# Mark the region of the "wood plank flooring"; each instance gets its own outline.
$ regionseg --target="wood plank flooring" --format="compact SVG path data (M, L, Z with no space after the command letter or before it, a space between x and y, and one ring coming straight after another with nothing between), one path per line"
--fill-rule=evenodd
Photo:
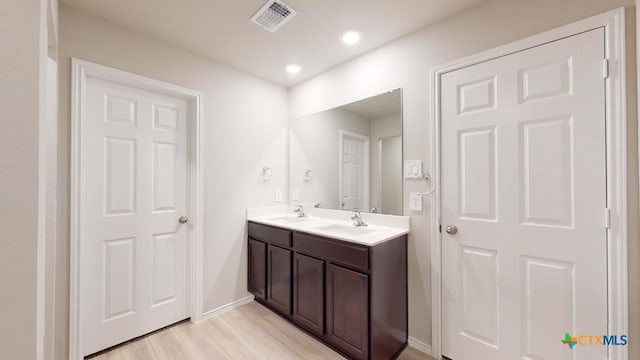
M184 322L120 346L91 358L93 360L217 360L292 360L309 359L336 360L345 358L257 303L252 302L211 319L197 324ZM398 359L405 360L432 360L434 359L412 348L407 348Z

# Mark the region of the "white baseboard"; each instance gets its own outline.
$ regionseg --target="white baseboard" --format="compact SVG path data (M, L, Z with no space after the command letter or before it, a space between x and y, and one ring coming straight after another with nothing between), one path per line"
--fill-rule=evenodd
M408 345L413 348L427 354L431 356L432 354L431 347L430 345L423 342L412 337L408 337Z
M236 308L251 302L255 299L253 295L250 295L243 298L237 300L230 303L208 311L203 313L199 321L199 322L210 319L214 317Z

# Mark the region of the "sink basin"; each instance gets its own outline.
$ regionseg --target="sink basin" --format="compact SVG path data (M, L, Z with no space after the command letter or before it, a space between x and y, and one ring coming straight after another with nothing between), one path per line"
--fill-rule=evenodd
M317 229L344 235L355 236L367 234L377 231L366 227L360 227L338 224L333 224L319 227Z
M291 223L295 223L308 221L311 219L307 218L302 218L295 216L282 216L284 217L279 217L268 219L268 220L276 222Z

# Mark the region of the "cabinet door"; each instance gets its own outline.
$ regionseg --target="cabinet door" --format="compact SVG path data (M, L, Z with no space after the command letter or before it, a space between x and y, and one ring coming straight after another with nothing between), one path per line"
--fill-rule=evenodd
M268 272L267 281L268 285L267 294L267 302L275 309L287 315L291 315L291 284L292 280L291 273L291 251L277 247L278 246L268 245L268 259L267 264Z
M327 341L355 359L368 359L369 347L369 333L368 320L369 314L368 287L368 275L353 271L330 263L327 267L327 298L326 302L327 330Z
M265 299L266 297L266 287L267 271L266 264L267 246L265 243L251 239L249 239L248 244L248 291L254 294L256 298Z
M317 259L296 253L294 256L294 302L293 317L296 323L319 336L324 335L324 282L325 262Z

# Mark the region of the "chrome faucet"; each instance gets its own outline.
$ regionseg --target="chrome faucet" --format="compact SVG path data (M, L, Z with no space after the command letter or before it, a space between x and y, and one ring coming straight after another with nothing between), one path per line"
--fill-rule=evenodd
M295 208L294 212L298 213L298 217L301 218L307 218L308 216L304 211L304 210L302 205L296 205L296 210Z
M354 214L351 218L353 221L353 225L357 227L365 227L369 225L367 224L363 221L359 210L354 210Z

